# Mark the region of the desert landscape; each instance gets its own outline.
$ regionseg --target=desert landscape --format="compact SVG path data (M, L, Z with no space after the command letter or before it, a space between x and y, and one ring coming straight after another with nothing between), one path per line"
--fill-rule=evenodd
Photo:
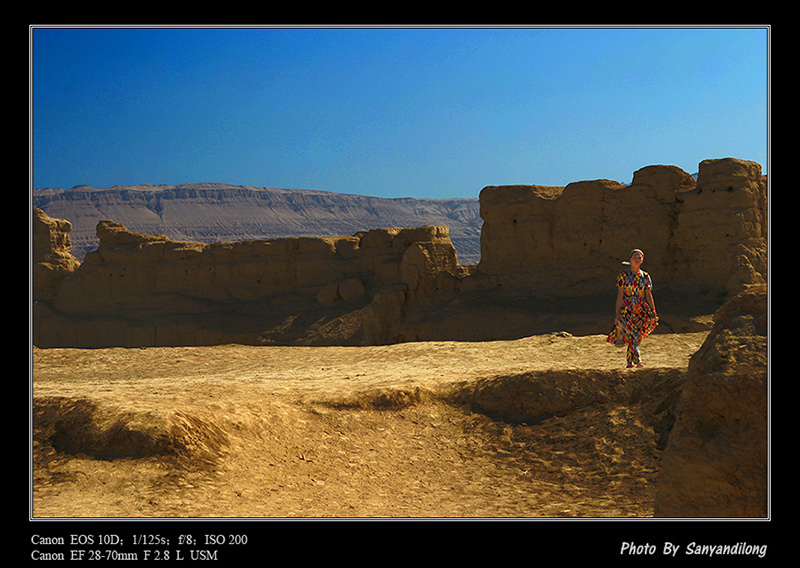
M476 266L461 265L445 226L369 230L351 236L203 243L135 232L109 219L97 223L98 248L80 261L70 254L70 222L34 210L31 393L31 518L525 519L768 518L768 356L766 182L757 163L728 159L702 162L697 179L671 166L643 167L629 186L603 180L559 188L528 186L485 188L481 195L481 260ZM642 345L644 368L626 371L624 351L605 341L613 316L614 277L630 241L645 242L647 267L655 276L660 326ZM637 222L618 229L632 207L643 213Z
M701 333L656 335L645 346L649 367L632 372L623 370L624 354L599 336L575 337L565 333L494 342L439 342L367 347L224 346L94 350L38 349L33 351L35 408L33 513L41 517L652 517L663 439L691 357L707 335Z

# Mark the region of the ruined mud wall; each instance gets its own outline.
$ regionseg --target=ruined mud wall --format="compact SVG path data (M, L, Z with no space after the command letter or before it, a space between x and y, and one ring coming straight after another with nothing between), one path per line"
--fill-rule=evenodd
M645 253L644 269L652 274L656 286L696 292L703 290L724 296L740 291L744 285L766 283L767 233L766 185L759 163L734 159L705 160L700 164L697 181L688 173L674 166L649 166L636 171L630 186L607 180L575 182L564 187L516 186L486 187L480 195L483 224L479 273L501 285L533 290L545 295L580 296L613 289L613 283L631 249L640 247Z
M31 274L33 299L40 301L48 301L53 299L62 280L71 274L79 267L80 263L71 253L71 242L70 238L71 224L67 221L51 218L39 210L35 209L33 214L31 251L32 261Z
M215 243L173 241L165 236L135 233L112 221L101 221L96 228L100 245L80 263L69 254L69 224L34 210L33 323L34 344L40 347L211 345L219 343L337 345L381 344L401 341L506 339L563 330L580 334L606 333L612 319L615 279L630 248L645 250L645 268L654 276L661 331L687 332L710 328L709 318L723 300L749 285L766 283L766 184L758 164L734 159L702 161L697 179L674 166L651 166L638 170L629 186L605 180L577 182L562 188L531 186L486 187L481 193L482 257L477 268L460 266L447 227L429 226L412 229L379 229L341 237L292 238ZM702 305L692 303L703 295Z
M173 241L164 236L133 233L113 221L101 221L97 228L100 246L80 264L69 262L57 272L48 268L44 258L51 254L46 243L55 240L43 227L66 230L68 223L54 221L38 210L34 212L34 248L43 252L34 257L35 274L50 273L48 294L34 292L34 344L40 347L67 346L77 347L195 345L235 342L243 343L356 344L385 342L388 331L382 320L428 290L439 287L441 278L453 279L459 267L446 227L374 230L350 236L318 238L294 238L209 244ZM387 307L387 293L393 302Z

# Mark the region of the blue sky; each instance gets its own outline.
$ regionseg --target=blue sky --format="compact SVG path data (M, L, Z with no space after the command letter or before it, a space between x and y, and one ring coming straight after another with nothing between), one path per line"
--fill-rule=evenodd
M314 189L387 197L475 197L487 185L518 184L563 185L575 181L606 178L628 183L636 169L653 164L672 164L694 174L701 160L728 156L758 161L768 174L768 29L762 28L444 28L143 29L35 28L31 30L31 184L32 188L216 182L267 187Z

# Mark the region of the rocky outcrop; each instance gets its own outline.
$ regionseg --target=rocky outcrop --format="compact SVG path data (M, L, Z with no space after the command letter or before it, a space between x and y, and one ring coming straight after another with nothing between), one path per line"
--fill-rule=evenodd
M674 166L649 166L636 171L630 185L604 180L575 182L564 187L516 186L487 187L481 192L482 248L478 273L502 286L533 290L542 295L583 296L612 289L621 262L634 247L645 251L645 269L651 273L657 289L671 289L722 296L740 291L745 285L766 283L766 233L767 229L766 184L758 163L734 159L720 159L701 162L696 184L691 175Z
M727 302L715 315L715 325L703 345L691 358L687 381L676 409L676 420L663 455L654 516L663 517L744 517L763 518L767 516L768 464L767 286L754 286L748 288Z

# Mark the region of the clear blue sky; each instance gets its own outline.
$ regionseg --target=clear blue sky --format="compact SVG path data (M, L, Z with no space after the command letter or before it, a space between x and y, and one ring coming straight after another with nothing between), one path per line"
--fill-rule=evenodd
M730 156L760 162L768 174L768 28L745 29L616 28L598 29L475 28L425 29L151 29L33 28L31 34L31 182L32 188L214 182L270 187L311 189L389 197L476 197L485 185L517 184L565 185L574 181L606 178L628 183L636 169L653 164L672 164L694 174L701 160Z

